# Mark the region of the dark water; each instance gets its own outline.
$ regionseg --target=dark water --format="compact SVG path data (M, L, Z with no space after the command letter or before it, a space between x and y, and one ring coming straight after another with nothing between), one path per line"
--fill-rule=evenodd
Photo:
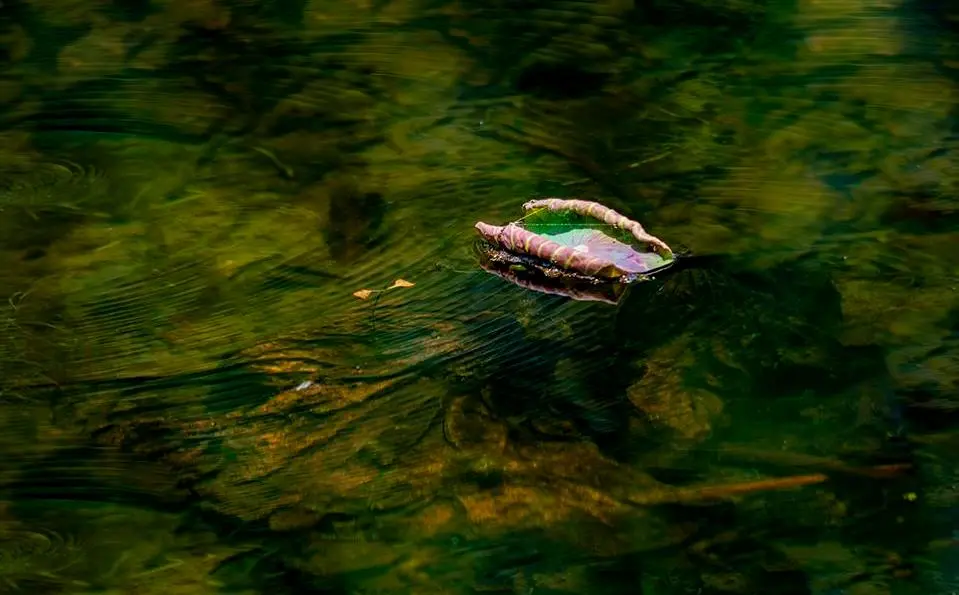
M835 0L524 1L436 0L2 0L0 30L0 591L45 594L698 594L933 595L959 592L959 135L959 9L946 2ZM518 217L523 201L540 196L592 198L641 221L654 235L703 257L699 265L636 287L618 307L523 291L479 269L472 248L475 220L499 224ZM399 278L413 283L360 301L352 292L386 288Z

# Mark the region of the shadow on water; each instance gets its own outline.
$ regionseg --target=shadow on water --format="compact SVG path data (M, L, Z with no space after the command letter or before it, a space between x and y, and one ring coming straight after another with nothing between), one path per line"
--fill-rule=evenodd
M40 593L371 593L932 594L959 590L956 448L959 329L956 117L959 47L955 10L943 2L616 1L516 2L149 1L128 3L12 0L0 6L0 564L0 591ZM667 274L632 287L617 306L527 291L479 269L472 223L514 221L525 199L545 196L597 199L693 254Z

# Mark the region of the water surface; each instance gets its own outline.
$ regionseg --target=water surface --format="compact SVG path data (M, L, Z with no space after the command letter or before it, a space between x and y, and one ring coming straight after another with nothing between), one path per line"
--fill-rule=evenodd
M31 593L336 594L942 594L959 592L956 413L959 384L959 239L956 110L959 99L959 13L945 3L826 0L481 2L280 0L5 1L0 18L0 590ZM472 250L474 221L503 224L520 216L523 201L550 196L596 200L642 222L651 233L700 257L697 265L635 287L618 307L529 292L481 271ZM386 289L399 278L411 284L358 300L354 291Z

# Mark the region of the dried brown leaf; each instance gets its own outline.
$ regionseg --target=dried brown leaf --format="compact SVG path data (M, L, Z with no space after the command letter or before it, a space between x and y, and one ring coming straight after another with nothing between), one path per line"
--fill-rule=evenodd
M397 288L401 288L414 287L415 283L402 279L396 279L389 289Z
M362 289L353 293L352 295L360 299L365 300L367 299L374 293L373 290L367 289Z

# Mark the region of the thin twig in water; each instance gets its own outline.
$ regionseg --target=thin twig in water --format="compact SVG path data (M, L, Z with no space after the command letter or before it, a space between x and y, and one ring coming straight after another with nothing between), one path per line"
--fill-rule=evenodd
M375 331L375 318L376 306L380 296L384 292L399 288L407 288L415 286L415 283L399 278L394 281L392 285L383 289L376 290L368 289L362 289L351 294L358 299L365 300L372 296L375 296L372 303L371 320L371 326L374 333Z

